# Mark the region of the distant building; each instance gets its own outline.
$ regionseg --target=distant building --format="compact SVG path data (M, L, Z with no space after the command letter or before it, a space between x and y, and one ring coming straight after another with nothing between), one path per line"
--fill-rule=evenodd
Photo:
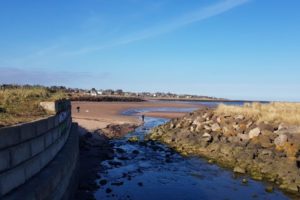
M94 88L92 88L90 92L90 95L93 96L97 96L98 94L97 90Z
M103 95L103 90L99 90L97 91L98 95Z
M115 91L115 94L118 95L124 95L124 94L123 90L119 89Z
M92 96L97 96L98 95L97 91L91 91L90 94Z
M104 90L103 93L103 95L114 95L114 91L110 89L106 90Z

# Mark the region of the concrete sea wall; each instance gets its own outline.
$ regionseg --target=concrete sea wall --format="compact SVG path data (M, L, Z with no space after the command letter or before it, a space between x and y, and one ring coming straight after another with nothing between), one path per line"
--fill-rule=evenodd
M72 187L76 187L76 171L78 168L78 141L77 124L72 124L71 113L71 105L69 101L59 101L55 102L48 102L40 104L55 115L32 122L4 128L0 128L0 199L66 199L70 198Z

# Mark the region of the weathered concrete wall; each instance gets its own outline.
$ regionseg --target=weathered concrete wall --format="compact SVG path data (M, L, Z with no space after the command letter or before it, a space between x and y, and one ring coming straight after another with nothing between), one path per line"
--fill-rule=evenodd
M50 117L33 122L0 129L0 199L29 199L61 199L69 186L69 182L73 174L76 169L78 157L78 142L76 126L72 126L70 103L69 101L54 103L51 112L56 113L55 115Z

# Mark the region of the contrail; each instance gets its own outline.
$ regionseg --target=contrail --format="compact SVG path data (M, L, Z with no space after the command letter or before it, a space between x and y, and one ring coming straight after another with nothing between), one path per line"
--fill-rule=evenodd
M237 7L242 5L252 0L225 0L215 4L196 10L178 18L172 20L162 25L149 28L139 32L137 32L128 36L116 39L115 41L111 43L106 45L92 46L82 48L76 51L66 52L65 55L78 55L96 51L105 49L121 45L123 45L138 41L143 40L173 31L193 23L199 22L206 19L219 15L228 11L236 7Z

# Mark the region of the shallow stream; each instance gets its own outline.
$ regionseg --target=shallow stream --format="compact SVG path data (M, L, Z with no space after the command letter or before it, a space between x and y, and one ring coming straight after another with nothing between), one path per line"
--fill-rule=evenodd
M183 157L166 146L156 142L144 142L144 136L148 134L151 129L168 121L165 119L145 117L145 124L123 138L112 141L115 151L115 155L113 160L105 161L102 164L102 168L99 174L101 178L98 181L101 186L94 194L96 198L102 200L106 199L151 200L158 200L162 199L169 200L180 200L233 199L243 200L252 199L270 199L274 200L281 199L290 199L277 189L272 194L265 191L267 184L262 182L255 181L245 176L236 176L233 172L208 163L203 159L195 157ZM131 143L127 141L129 137L137 136L141 142ZM136 113L136 111L128 111L128 114ZM245 178L249 181L246 183L242 183Z

